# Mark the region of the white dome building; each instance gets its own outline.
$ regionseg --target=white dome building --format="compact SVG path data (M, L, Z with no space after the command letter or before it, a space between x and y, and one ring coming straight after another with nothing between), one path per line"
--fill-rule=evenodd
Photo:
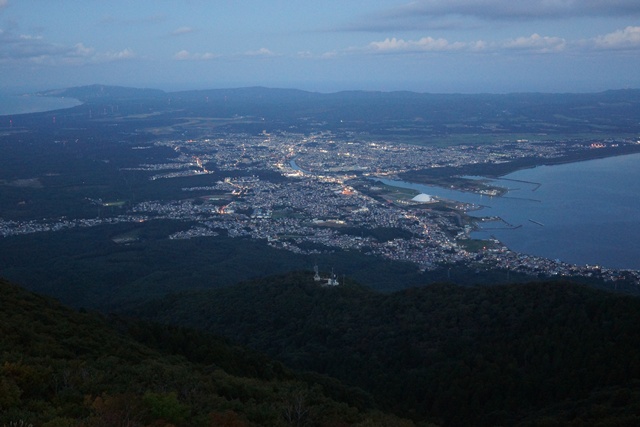
M413 198L412 201L419 203L429 203L434 202L434 201L433 197L427 194L421 193Z

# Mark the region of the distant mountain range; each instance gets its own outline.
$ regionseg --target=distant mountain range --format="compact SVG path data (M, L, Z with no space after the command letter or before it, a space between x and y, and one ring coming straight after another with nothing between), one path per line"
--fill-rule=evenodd
M421 126L432 126L434 131L472 132L523 132L566 133L586 132L601 133L629 133L640 132L640 89L613 90L595 93L440 94L406 92L347 91L334 93L321 93L290 89L279 89L256 87L168 92L155 89L140 89L112 86L92 85L43 92L39 95L73 97L90 104L105 103L145 102L160 107L196 112L208 112L219 116L244 115L257 116L272 120L288 120L304 118L339 123L367 124L373 131L377 130L376 125L383 121L385 127L410 123ZM439 130L438 125L447 125L447 129Z
M586 93L545 93L529 92L502 94L482 93L478 94L438 93L426 93L407 91L367 91L359 90L328 93L313 92L296 89L257 87L248 87L221 89L207 89L169 92L158 89L146 88L137 88L96 84L90 85L43 91L36 94L43 96L57 96L74 97L84 101L98 98L107 99L151 99L167 97L173 97L187 99L199 99L209 96L217 99L226 96L234 96L240 98L274 100L290 99L305 100L324 99L389 100L395 99L416 100L428 100L438 102L445 100L460 99L474 100L497 99L550 103L562 100L569 100L574 102L594 100L614 102L637 102L640 95L640 89L625 89Z

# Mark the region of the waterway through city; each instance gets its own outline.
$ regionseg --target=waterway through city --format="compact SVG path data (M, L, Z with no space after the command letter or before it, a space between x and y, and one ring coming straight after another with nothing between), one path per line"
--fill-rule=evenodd
M502 197L493 197L395 180L381 179L382 183L414 189L439 198L481 205L481 209L470 212L473 217L500 217L503 221L482 222L480 231L472 233L473 238L496 238L515 251L563 261L580 265L599 265L611 268L630 269L640 269L640 153L574 163L539 167L514 172L491 182L510 190Z

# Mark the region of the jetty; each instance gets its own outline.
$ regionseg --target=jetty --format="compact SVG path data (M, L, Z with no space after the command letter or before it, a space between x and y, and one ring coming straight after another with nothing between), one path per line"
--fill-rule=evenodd
M541 183L523 180L513 179L501 177L500 180L516 182L524 183L534 185L535 187L530 191L534 192L541 187L542 184Z

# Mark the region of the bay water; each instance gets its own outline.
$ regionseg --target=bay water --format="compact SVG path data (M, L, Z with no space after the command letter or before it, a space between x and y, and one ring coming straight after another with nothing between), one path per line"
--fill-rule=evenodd
M491 182L492 184L510 189L503 197L492 197L431 186L392 180L380 180L387 184L411 188L440 198L481 205L481 209L469 212L474 217L500 217L503 221L482 222L480 230L472 233L472 237L484 239L495 237L514 251L559 260L578 265L598 265L609 268L624 269L640 269L640 153L574 163L549 166L541 166L512 173Z
M22 114L55 110L73 107L82 104L79 100L72 98L68 98L46 97L34 95L17 95L0 93L0 116L5 115L11 115Z

